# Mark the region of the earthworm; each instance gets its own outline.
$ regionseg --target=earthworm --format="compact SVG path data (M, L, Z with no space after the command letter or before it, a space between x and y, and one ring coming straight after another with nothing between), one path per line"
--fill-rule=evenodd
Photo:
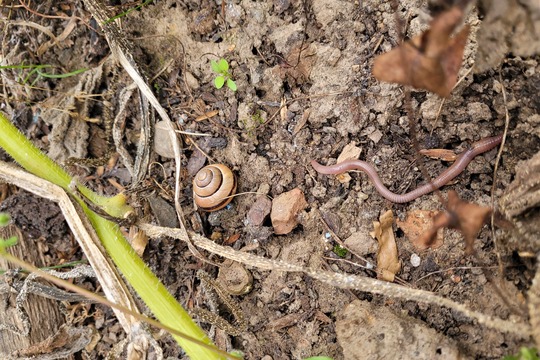
M314 169L321 174L340 174L352 170L361 170L365 172L373 183L377 191L385 198L394 203L404 203L409 202L421 196L429 193L443 186L460 174L468 165L473 158L496 147L502 140L502 134L497 136L486 138L474 143L471 148L461 153L457 158L453 164L432 181L402 195L391 192L382 182L375 169L372 165L364 161L358 160L347 160L337 164L329 166L324 166L314 160L310 161Z

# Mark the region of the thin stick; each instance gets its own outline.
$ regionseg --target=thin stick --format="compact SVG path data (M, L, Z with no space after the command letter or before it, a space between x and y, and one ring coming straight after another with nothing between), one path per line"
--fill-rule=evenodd
M505 126L502 141L499 148L496 159L494 169L492 185L491 192L491 205L492 209L495 209L495 192L497 184L497 174L500 161L504 147L509 125L509 114L507 104L507 99L505 89L500 72L499 73L499 79L501 86L504 104L505 112ZM495 211L492 211L491 216L491 231L499 266L499 272L501 279L503 275L503 267L501 255L500 253L494 225Z

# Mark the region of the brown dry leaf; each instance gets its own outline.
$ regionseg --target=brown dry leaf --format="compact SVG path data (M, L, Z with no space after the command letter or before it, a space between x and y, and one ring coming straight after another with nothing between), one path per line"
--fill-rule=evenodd
M429 241L429 243L422 242L423 238L422 235L428 231L433 227L433 217L439 212L430 210L413 210L408 212L405 221L396 220L397 226L402 229L405 235L417 250L425 250L429 248L435 249L443 245L443 229L439 229L436 233L435 239Z
M304 110L301 120L296 124L293 130L293 135L296 135L304 126L307 122L311 113L311 109L309 108L308 108Z
M397 48L379 56L374 60L373 75L379 80L407 85L428 90L444 97L448 97L456 82L463 55L464 49L469 33L469 27L465 26L454 38L449 37L461 21L464 15L463 10L457 7L453 7L433 19L428 30Z
M131 241L131 245L134 250L137 254L137 255L142 256L147 245L149 240L144 231L140 230L135 226L131 226L129 230L129 236L128 236Z
M314 65L315 65L317 58L317 51L316 46L312 44L306 45L302 43L291 49L286 58L287 63L291 66L286 69L286 74L294 79L300 84L308 80Z
M70 358L70 355L78 352L91 342L91 329L80 327L74 327L64 324L58 330L55 334L44 340L27 348L19 350L11 354L8 358L18 358L16 359L29 358L51 359L58 358Z
M371 234L372 237L376 238L379 243L379 246L377 254L377 267L383 274L379 273L379 278L386 281L392 282L395 276L400 270L401 264L398 258L398 252L392 227L393 221L393 214L391 210L389 210L379 217L379 222L375 221L373 222L374 230Z
M448 199L446 207L446 211L438 213L433 220L434 224L432 228L425 233L420 240L424 243L429 244L434 241L438 230L444 227L458 230L463 234L466 247L466 253L471 255L474 251L474 242L481 227L485 224L491 213L491 208L482 206L464 201L460 199L455 191L448 192Z
M230 236L225 240L224 244L228 245L232 245L234 243L240 238L240 234L239 233L235 233Z
M421 149L420 152L423 155L429 157L433 159L445 161L450 162L454 162L457 157L456 153L452 150L446 149Z
M218 110L214 110L205 113L199 116L194 120L197 122L199 122L204 120L209 119L217 115L219 112Z

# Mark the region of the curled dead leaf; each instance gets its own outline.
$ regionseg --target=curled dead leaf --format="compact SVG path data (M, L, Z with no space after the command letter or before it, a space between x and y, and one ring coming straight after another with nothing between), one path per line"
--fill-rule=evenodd
M224 244L229 245L231 245L235 243L240 237L240 233L236 233L231 235L225 240Z
M206 112L203 114L199 116L194 120L197 122L198 122L209 119L217 115L219 112L218 110L214 110L212 111Z
M379 243L379 247L377 253L377 267L379 271L379 278L386 281L393 281L396 274L400 271L401 265L400 260L399 262L397 247L392 227L393 221L393 214L391 210L389 210L381 215L378 222L376 221L373 222L374 230L371 234L372 237L376 238Z
M429 29L420 35L404 43L399 47L377 57L374 62L373 75L379 80L407 85L428 90L447 98L456 83L458 73L461 66L464 49L469 33L469 27L466 26L451 39L451 34L460 23L464 15L463 10L458 7L453 7L442 13L432 20Z

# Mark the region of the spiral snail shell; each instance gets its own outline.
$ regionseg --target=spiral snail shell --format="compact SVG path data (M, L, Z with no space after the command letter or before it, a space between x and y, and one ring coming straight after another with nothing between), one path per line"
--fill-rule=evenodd
M226 166L222 164L213 164L202 168L195 176L193 183L193 195L195 203L199 208L205 211L214 211L224 208L233 198L228 196L235 195L236 187L236 178L230 169Z

